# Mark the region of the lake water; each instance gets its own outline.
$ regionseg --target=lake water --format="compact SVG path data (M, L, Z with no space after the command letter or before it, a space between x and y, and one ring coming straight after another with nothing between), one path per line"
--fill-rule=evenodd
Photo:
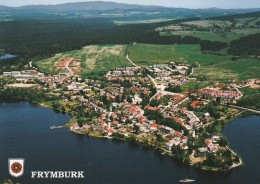
M253 116L239 119L226 126L223 132L230 141L231 147L241 155L246 164L227 173L218 173L203 171L190 167L183 166L170 157L164 156L157 152L147 148L126 142L89 137L85 135L78 135L70 132L66 129L60 129L50 130L49 127L53 125L61 125L70 118L69 115L57 114L52 110L47 108L36 106L26 102L19 103L4 103L0 104L0 178L9 178L16 182L23 184L38 183L47 184L57 184L61 183L76 184L163 184L168 184L179 183L178 180L186 177L196 179L196 183L230 183L241 184L248 183L252 184L260 182L259 167L260 161L259 157L260 153L260 116ZM85 179L31 179L31 171L85 171ZM16 179L11 177L8 172L8 158L25 158L25 171L24 175Z
M14 58L18 56L10 54L6 54L1 56L0 55L0 60L9 59L10 58Z

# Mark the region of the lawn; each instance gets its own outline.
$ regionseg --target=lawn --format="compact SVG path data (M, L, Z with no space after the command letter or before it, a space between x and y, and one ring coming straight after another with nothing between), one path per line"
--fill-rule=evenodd
M189 64L198 63L201 65L209 65L222 62L229 61L231 60L231 56L222 56L207 54L202 54L200 50L200 45L194 44L187 44L163 45L141 44L138 43L133 45L130 52L130 59L134 61L137 65L145 65L143 66L159 63L167 63L170 61L178 62L182 62L187 61Z
M195 88L200 89L208 86L211 84L207 81L201 81L203 82L197 81L190 81L181 86L182 91L185 92L190 90L188 89L197 89Z
M241 88L240 91L246 95L251 95L255 94L260 93L260 88L258 88L254 89L249 87L244 87L246 88Z
M95 76L102 72L109 70L115 69L117 67L121 67L132 66L129 62L125 57L125 54L127 49L127 45L93 45L91 46L87 46L83 48L80 50L75 50L67 52L57 54L54 56L50 58L38 61L35 62L36 66L42 71L48 73L58 73L53 71L54 66L54 62L58 61L61 58L65 56L69 56L74 58L81 62L81 69L79 73L82 77Z

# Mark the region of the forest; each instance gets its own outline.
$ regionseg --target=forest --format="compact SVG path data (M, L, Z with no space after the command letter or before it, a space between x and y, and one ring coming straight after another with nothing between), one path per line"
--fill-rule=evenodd
M12 68L18 70L30 61L35 61L50 57L57 53L80 49L84 46L100 44L129 44L133 42L155 44L201 44L201 51L218 51L227 47L227 44L219 41L216 42L205 40L191 36L187 36L173 35L165 37L161 36L159 32L155 31L156 28L168 25L181 23L189 21L200 20L200 18L195 18L179 19L163 22L144 24L136 24L116 25L111 19L101 18L70 18L72 19L53 16L51 19L50 15L38 15L34 17L15 17L13 21L0 22L0 49L5 49L6 53L17 55L17 57L0 61L0 72L9 70ZM259 44L260 34L254 34L231 42L228 52L229 54L238 55L259 55Z
M180 36L161 37L159 33L155 31L155 28L161 26L173 23L176 23L189 20L197 20L197 18L193 19L184 19L150 24L116 25L109 19L94 18L86 19L66 19L56 18L52 19L39 17L38 19L18 18L13 21L7 22L0 22L0 49L5 49L5 52L18 55L18 57L0 61L0 70L5 71L10 70L11 66L14 69L21 69L29 61L35 61L49 57L56 53L79 49L86 45L103 44L128 44L134 42L144 43L163 44L185 43L186 44L194 43L198 44L202 41L200 39L188 36L183 38Z
M259 56L260 54L260 33L255 34L249 35L248 36L240 38L240 39L232 41L229 48L228 53L233 55L246 56L250 55Z

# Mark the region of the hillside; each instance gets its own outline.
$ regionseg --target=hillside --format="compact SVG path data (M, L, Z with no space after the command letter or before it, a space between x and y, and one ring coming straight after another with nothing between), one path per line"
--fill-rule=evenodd
M203 18L219 16L238 14L251 12L259 10L258 8L253 9L199 9L175 8L173 7L149 6L130 4L110 2L98 1L93 1L89 2L68 3L55 5L31 5L19 7L14 8L2 7L14 16L23 16L30 17L36 14L43 14L47 15L52 14L58 15L62 17L77 18L97 17L110 18L122 20L129 20L133 21L138 20L148 20L159 19L156 21L160 21L161 19L170 20L168 19L184 18L199 17Z
M113 2L97 1L92 1L90 2L83 2L69 3L54 5L37 5L23 6L18 8L18 9L29 10L37 9L42 10L58 11L62 12L69 11L81 11L98 10L103 11L107 10L120 9L124 10L127 9L145 9L160 8L157 6L147 6L131 4L117 3Z
M154 64L163 63L167 63L171 61L192 64L196 67L193 74L195 77L202 76L206 78L210 81L224 81L236 78L240 80L244 80L250 78L260 78L260 64L259 60L253 59L239 59L235 61L232 61L232 55L227 55L223 56L210 54L203 54L201 51L200 45L196 44L155 45L156 44L142 44L138 43L133 45L130 52L130 59L138 65L147 66Z
M73 58L79 63L75 67L77 75L82 75L80 76L84 78L88 76L96 76L105 71L112 70L118 67L126 67L131 65L125 57L125 54L127 49L127 45L93 45L87 46L82 48L81 50L77 50L66 52L56 54L52 57L42 60L37 61L34 63L39 69L41 71L48 73L56 74L64 72L62 67L60 69L55 66L55 62L61 61L63 58L68 57Z
M194 37L202 40L200 43L202 51L205 53L212 53L220 55L226 55L228 54L248 56L251 55L259 56L260 54L259 40L260 26L260 11L257 12L227 16L203 19L183 21L184 22L169 23L165 26L160 26L155 29L161 36L161 37L178 36L182 38L189 37ZM218 44L221 46L215 50L213 46Z

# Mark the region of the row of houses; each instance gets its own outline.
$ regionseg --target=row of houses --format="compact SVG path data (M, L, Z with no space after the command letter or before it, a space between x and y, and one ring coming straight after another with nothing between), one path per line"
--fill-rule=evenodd
M199 94L212 97L228 98L231 99L237 99L241 97L239 93L236 91L220 90L211 89L207 88L203 88L205 89L199 89L198 92Z

